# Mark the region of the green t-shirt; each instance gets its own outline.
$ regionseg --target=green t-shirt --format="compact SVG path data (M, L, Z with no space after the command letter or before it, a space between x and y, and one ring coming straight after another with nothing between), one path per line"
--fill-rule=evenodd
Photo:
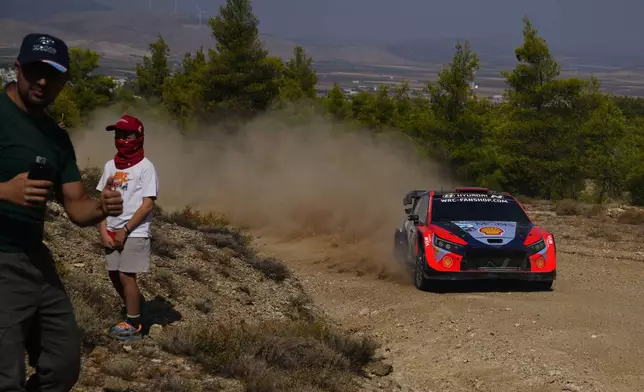
M53 119L45 115L36 117L21 110L8 96L3 90L0 94L0 182L7 182L19 174L28 170L38 157L44 157L55 173L55 190L65 183L80 181L81 177L77 164L73 145L66 131L58 126ZM43 238L45 208L23 206L0 200L0 252L25 251L41 245Z

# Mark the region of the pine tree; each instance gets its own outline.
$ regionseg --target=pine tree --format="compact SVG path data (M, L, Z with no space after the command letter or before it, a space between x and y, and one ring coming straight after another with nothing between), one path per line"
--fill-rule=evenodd
M151 54L149 57L145 56L142 63L137 64L136 69L137 77L135 87L137 94L147 99L154 98L152 99L161 100L163 96L163 90L166 80L170 75L169 58L169 47L161 35L159 35L157 41L151 43L149 47Z
M279 93L280 76L283 66L281 59L268 56L268 51L264 49L260 40L258 27L259 21L252 11L250 0L227 0L225 5L221 6L219 15L209 20L209 24L216 42L216 50L210 50L210 68L205 85L204 97L210 109L227 109L228 111L255 112L266 109L275 99Z

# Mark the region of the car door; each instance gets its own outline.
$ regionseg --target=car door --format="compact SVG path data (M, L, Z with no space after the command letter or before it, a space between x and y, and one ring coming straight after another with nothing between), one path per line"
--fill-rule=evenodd
M418 216L419 220L417 224L412 221L407 221L410 225L408 232L408 256L410 260L415 260L417 253L417 248L419 232L418 229L419 226L423 226L427 224L427 215L429 203L429 195L423 195L419 200L414 209L413 214Z

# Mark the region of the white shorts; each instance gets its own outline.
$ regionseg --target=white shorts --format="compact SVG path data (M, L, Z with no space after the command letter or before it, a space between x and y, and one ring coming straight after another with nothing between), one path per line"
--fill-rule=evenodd
M126 239L123 250L117 250L106 248L106 261L108 271L118 271L128 273L144 273L149 271L151 256L151 245L150 238L140 237L130 237Z

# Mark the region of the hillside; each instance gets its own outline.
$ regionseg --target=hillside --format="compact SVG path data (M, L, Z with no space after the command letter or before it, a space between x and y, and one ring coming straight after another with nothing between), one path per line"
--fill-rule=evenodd
M157 39L160 33L169 44L173 57L180 58L186 52L193 52L202 47L207 48L214 47L214 40L204 17L202 29L194 17L164 13L154 13L146 12L134 13L122 10L113 11L88 11L55 14L45 19L29 22L4 18L0 18L0 47L16 48L25 34L35 31L49 32L66 40L70 46L87 47L99 52L108 60L135 62L138 57L147 54L149 44ZM344 61L362 63L401 64L415 63L401 58L375 46L307 45L305 50L317 61ZM298 43L263 33L260 37L272 55L287 58L291 56L293 47Z
M388 390L396 390L390 378L372 379L375 373L384 376L390 373L389 367L377 359L378 343L366 335L349 331L332 320L310 301L301 283L282 261L258 253L249 243L250 237L232 229L211 216L196 214L188 210L166 215L159 209L154 225L152 273L139 278L145 301L142 312L151 326L144 340L132 343L115 342L106 336L106 329L117 320L120 308L106 273L96 228L79 229L70 223L59 205L51 204L46 225L46 242L52 251L75 306L78 321L83 333L83 369L76 391L131 390L146 391L350 391L360 386L377 389L377 384L386 385ZM93 188L98 172L91 169L84 172L84 178L89 189Z

